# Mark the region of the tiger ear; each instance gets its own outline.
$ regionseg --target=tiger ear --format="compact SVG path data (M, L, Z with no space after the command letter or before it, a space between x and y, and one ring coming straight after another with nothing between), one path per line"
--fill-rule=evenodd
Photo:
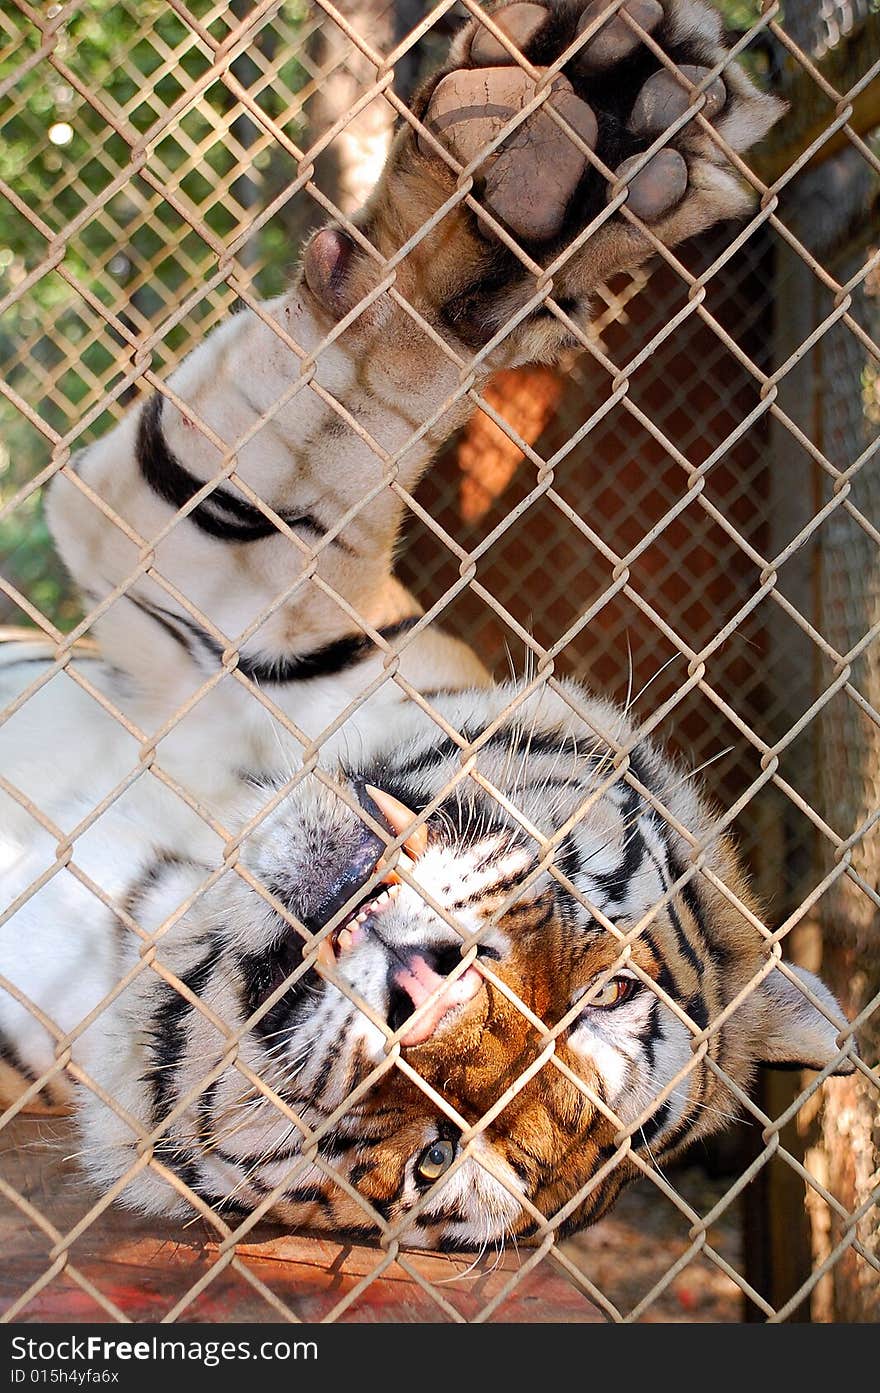
M832 993L820 979L806 969L787 963L788 968L826 1008L828 1016L814 1006L795 983L780 971L772 971L759 988L760 998L761 1062L774 1067L822 1069L835 1060L841 1051L836 1039L846 1022L841 1007ZM837 1075L851 1074L855 1067L850 1058L844 1058L833 1072Z

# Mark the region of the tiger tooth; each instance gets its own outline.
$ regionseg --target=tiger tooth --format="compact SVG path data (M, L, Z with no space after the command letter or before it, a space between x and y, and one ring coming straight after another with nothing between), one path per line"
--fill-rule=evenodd
M321 942L318 947L315 959L315 965L332 971L336 969L337 962L331 936L327 936Z
M371 785L365 785L366 791L395 833L400 834L416 820L417 815L392 795ZM422 823L411 834L402 845L402 849L406 850L415 861L423 854L427 848L428 836L427 827Z
M417 860L423 855L427 848L428 838L428 831L425 824L421 824L402 845L403 849L407 851L413 860Z
M337 936L337 947L339 952L347 952L352 948L353 944L352 934L348 928L341 928Z

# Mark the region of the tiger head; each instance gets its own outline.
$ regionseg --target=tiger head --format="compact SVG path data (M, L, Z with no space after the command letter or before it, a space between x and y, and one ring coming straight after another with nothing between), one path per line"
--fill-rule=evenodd
M851 1070L839 1007L818 978L779 962L729 842L685 771L655 750L619 710L563 683L558 694L525 694L513 686L432 698L450 736L413 705L402 706L399 724L359 759L298 780L246 838L248 877L227 874L194 932L182 922L169 938L164 958L206 1009L201 1012L164 981L152 982L147 1014L152 1023L140 1077L157 1123L191 1092L196 1095L164 1129L158 1157L221 1212L258 1207L289 1225L465 1250L540 1233L547 1221L564 1234L600 1218L642 1160L659 1165L730 1117L760 1062ZM137 1204L168 1209L168 1191L149 1170L129 1187ZM212 1068L228 1049L217 1020L241 1032L236 1063ZM180 892L177 867L153 911L162 916Z

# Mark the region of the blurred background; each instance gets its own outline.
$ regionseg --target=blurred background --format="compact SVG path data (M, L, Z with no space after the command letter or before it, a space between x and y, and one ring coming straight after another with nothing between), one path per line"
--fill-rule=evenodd
M877 1061L880 754L878 481L880 281L877 252L880 7L875 0L789 0L771 24L756 0L718 0L727 26L748 39L743 61L792 103L789 115L750 163L778 192L778 222L759 217L731 255L740 228L723 227L680 254L692 275L707 272L705 310L660 333L688 303L688 285L666 265L619 277L602 290L595 323L595 344L619 370L656 340L621 401L612 401L612 374L584 355L561 366L499 375L486 397L541 458L555 460L557 492L602 539L600 549L548 499L534 504L481 555L477 577L543 649L559 645L556 668L649 714L670 704L657 736L697 767L721 804L738 810L733 824L774 924L792 919L786 953L829 977L851 1016L865 1011L863 1056ZM322 139L376 81L376 69L319 2L87 0L43 8L38 26L26 4L0 8L0 623L34 623L40 615L68 630L81 612L51 546L42 513L40 480L124 413L139 393L133 350L118 326L148 345L150 367L164 372L236 305L225 258L264 297L279 292L295 270L303 238L328 215L296 180L308 152L318 189L344 213L357 208L379 173L395 117L390 103L376 95L327 143ZM784 1146L841 1202L835 1207L778 1156L760 1170L742 1205L747 1279L778 1308L800 1292L791 1318L877 1318L877 1209L867 1208L855 1228L847 1217L874 1192L880 1124L876 1085L863 1077L835 1085L830 1111L813 1095L791 1120ZM420 502L463 549L476 548L534 486L535 467L481 414L451 443L420 489ZM338 0L337 11L382 55L396 51L394 90L407 99L465 15L463 7L402 0ZM441 622L469 639L501 676L527 657L514 631L469 588L451 603ZM398 569L427 606L459 578L459 561L432 528L412 518ZM754 1119L703 1160L723 1174L739 1173L764 1146ZM792 1102L802 1081L767 1077L760 1104L775 1118ZM687 496L688 470L712 459L702 490ZM627 592L613 582L614 562L631 554ZM688 681L689 653L704 655L705 680ZM231 36L228 68L218 76L213 50ZM841 122L834 93L853 93L849 124ZM818 1281L814 1273L842 1242L842 1255Z

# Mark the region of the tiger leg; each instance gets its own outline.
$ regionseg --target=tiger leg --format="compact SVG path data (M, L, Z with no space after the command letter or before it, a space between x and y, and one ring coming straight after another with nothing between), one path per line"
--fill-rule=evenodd
M244 690L248 682L264 687L311 739L388 663L391 648L402 647L411 680L450 685L486 680L479 663L452 639L410 635L420 610L391 576L394 547L408 496L440 444L472 409L472 393L496 367L554 358L589 317L591 291L610 274L650 256L653 236L668 246L748 207L749 197L713 139L712 129L738 151L767 131L781 109L726 58L717 13L700 0L628 0L626 11L606 16L602 3L547 3L494 9L494 26L523 49L529 70L514 62L506 41L475 20L455 40L447 67L427 82L395 143L378 186L352 225L323 228L305 248L302 271L288 294L235 316L208 338L112 432L62 470L51 491L49 515L59 548L92 607L121 592L93 625L105 653L127 681L121 699L153 730L222 670L228 674L195 709L195 720L212 728L215 754L243 738L259 745L266 720ZM702 116L687 115L694 88L680 87L656 53L672 55L688 81L706 88ZM608 201L616 180L629 174L627 202ZM559 72L542 90L542 74L566 55ZM183 745L192 744L190 717L181 726ZM460 167L470 172L457 194Z

